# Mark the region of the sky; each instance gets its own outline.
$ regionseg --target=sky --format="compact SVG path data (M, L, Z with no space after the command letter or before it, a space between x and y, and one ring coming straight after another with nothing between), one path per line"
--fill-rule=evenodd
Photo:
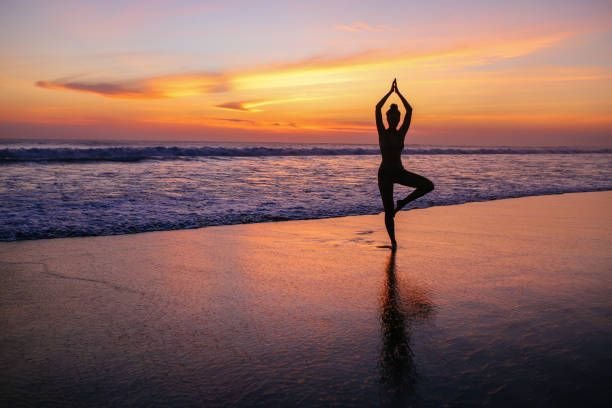
M182 140L377 143L373 107L388 90L393 79L413 107L413 119L406 143L433 145L574 146L612 146L612 1L437 1L231 1L19 1L3 0L0 6L0 139ZM387 103L399 103L395 95Z

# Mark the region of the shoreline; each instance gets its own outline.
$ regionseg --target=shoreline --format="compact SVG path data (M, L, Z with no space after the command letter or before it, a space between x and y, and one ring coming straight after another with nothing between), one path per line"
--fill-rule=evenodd
M248 225L252 225L293 222L312 221L351 217L375 216L382 214L382 208L380 213L338 215L326 217L291 219L279 219L242 223L222 224L218 224L172 229L158 229L130 232L122 232L114 234L96 235L80 235L55 237L33 238L10 240L0 240L0 246L4 244L37 241L83 238L109 237L124 236L130 236L142 234L181 231L187 231L212 228ZM493 202L509 200L518 200L527 198L581 194L599 193L612 192L612 189L597 190L575 191L565 192L515 196L510 197L496 198L488 200L472 201L457 203L432 205L427 207L418 207L418 200L415 207L406 209L402 211L403 213L410 212L417 210L424 210L432 208L441 208Z

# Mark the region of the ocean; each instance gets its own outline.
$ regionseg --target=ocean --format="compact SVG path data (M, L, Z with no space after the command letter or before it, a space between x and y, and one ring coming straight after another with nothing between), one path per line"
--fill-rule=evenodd
M362 145L246 143L30 143L0 144L0 241L125 234L149 231L184 229L218 225L373 214L382 212L382 205L377 188L377 169L381 159L377 145ZM515 197L576 192L612 190L612 149L406 146L403 157L404 167L431 179L436 187L434 192L414 202L408 209ZM397 185L394 193L399 199L411 190Z

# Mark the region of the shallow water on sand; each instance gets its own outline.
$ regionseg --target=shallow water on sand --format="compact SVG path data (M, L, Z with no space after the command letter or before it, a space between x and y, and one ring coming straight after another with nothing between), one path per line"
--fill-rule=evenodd
M383 210L377 183L377 169L381 160L377 146L315 146L311 145L236 147L158 147L128 146L108 148L74 147L0 150L0 241L6 241L74 236L113 235L156 230L172 230L209 226L282 220L322 218L350 215L375 214ZM486 148L445 148L407 147L404 156L405 168L430 178L436 186L435 191L412 203L412 207L426 207L513 197L583 191L612 190L612 154L608 148L596 153L567 153L567 149ZM409 187L395 186L397 200L412 191Z
M2 377L0 400L3 406L377 406L409 405L424 406L604 406L609 399L612 357L610 218L608 213L611 193L595 193L597 205L585 206L578 195L530 198L414 211L399 215L400 249L395 257L377 246L386 241L377 216L255 225L219 227L193 231L0 244L0 370Z

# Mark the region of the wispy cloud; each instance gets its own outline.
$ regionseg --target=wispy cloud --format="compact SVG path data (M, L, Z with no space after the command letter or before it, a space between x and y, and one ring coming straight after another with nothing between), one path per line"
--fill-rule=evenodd
M248 119L230 118L212 118L212 120L235 123L242 124L257 125L257 122Z
M356 33L359 32L371 32L369 33L375 32L390 31L390 28L388 26L378 25L372 25L362 21L357 21L350 24L340 24L335 26L336 29L343 31Z
M187 97L232 91L267 91L280 88L316 87L333 84L347 83L368 77L375 69L392 70L413 66L417 67L428 66L453 67L485 64L494 61L523 56L551 46L568 37L569 33L557 33L547 35L502 41L488 41L484 40L480 43L428 52L397 52L392 54L374 51L357 53L352 55L326 58L321 57L263 67L257 67L234 72L177 74L130 80L106 81L95 81L63 79L51 81L39 81L34 84L41 88L57 90L68 90L91 93L113 98L150 99ZM242 111L256 111L262 106L280 103L320 99L320 97L232 101L217 105L220 108Z
M222 104L216 105L216 107L224 109L233 110L244 111L248 111L252 110L248 107L248 104L253 102L244 102L237 101L233 102L227 102Z
M229 86L223 75L203 73L184 75L171 75L141 79L118 81L97 81L71 80L37 81L35 85L41 88L59 90L68 90L92 93L108 97L134 99L148 99L171 98L221 92L228 90Z
M285 98L262 100L240 101L232 101L216 105L217 108L241 111L254 112L261 111L260 107L271 105L291 103L298 102L313 101L325 99L329 99L330 98L321 96L319 97L315 96L313 97L303 97Z
M37 87L55 90L68 90L92 93L108 97L129 98L161 98L163 95L145 87L140 82L128 83L98 82L66 81L57 80L55 81L38 81L35 83Z

